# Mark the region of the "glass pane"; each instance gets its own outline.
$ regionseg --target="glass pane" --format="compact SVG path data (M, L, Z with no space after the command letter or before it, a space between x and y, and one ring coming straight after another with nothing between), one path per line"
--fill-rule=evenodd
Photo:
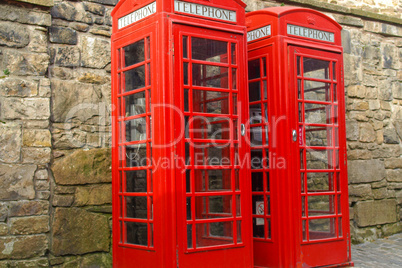
M186 170L186 192L189 193L191 192L191 184L192 186L191 179L191 170Z
M125 65L123 66L127 67L143 61L145 60L144 55L144 40L141 40L137 42L123 48L124 50L124 55Z
M267 220L267 238L270 239L271 239L272 235L271 228L271 219L267 219L266 222Z
M122 65L121 60L121 51L119 48L117 51L118 62L117 60L118 67L117 65L119 71L121 68L121 63Z
M320 196L308 196L308 215L311 216L327 215L331 215L335 214L335 209L334 196L332 195L324 195Z
M145 87L145 65L142 65L142 66L132 69L128 71L124 72L125 76L125 92L128 92L137 89Z
M262 191L260 192L264 191L263 184L263 173L261 172L252 172L252 191L257 191L255 192Z
M252 149L251 152L251 168L254 169L262 169L262 164L264 160L263 157L263 153L261 149Z
M332 79L336 81L337 80L336 73L336 62L333 62L333 67L332 65L333 73L333 78Z
M236 58L236 44L232 43L231 44L231 49L232 61L231 63L235 65L236 63L237 65Z
M231 169L217 170L202 170L196 169L194 172L194 176L195 192L222 191L226 191L231 190Z
M328 102L332 100L330 95L331 93L330 88L331 90L331 84L322 82L304 80L304 98L305 100L324 101Z
M148 245L148 236L147 223L129 222L125 222L127 235L126 241L128 244L132 244L146 246Z
M307 186L308 192L316 192L329 191L333 191L334 189L334 180L333 173L325 173L327 172L321 173L313 173L309 172L308 174L307 172Z
M128 218L132 218L147 219L147 197L145 196L127 196L126 198L125 196L126 204L126 217Z
M268 196L266 196L267 203L266 204L266 215L271 215L271 202L269 194Z
M233 93L232 95L233 99L232 106L233 104L233 114L236 115L237 115L238 111L238 105L237 98L237 94Z
M151 67L149 62L147 65L147 70L148 74L147 79L147 84L146 84L147 86L151 85Z
M224 196L208 196L202 197L196 196L195 199L196 214L194 218L199 219L224 218L232 217L232 195L226 195Z
M342 231L342 218L338 218L338 231L339 237L342 237L343 236Z
M300 76L301 72L300 67L300 56L297 56L297 76Z
M134 171L127 171L125 172L126 176L126 192L147 192L147 171L145 170L138 170Z
M260 81L255 82L249 83L249 101L252 102L261 100L261 94Z
M237 221L237 242L240 243L242 242L241 231L241 221Z
M250 130L250 136L251 146L255 146L262 145L262 127L251 127Z
M233 120L233 137L234 141L237 141L238 139L238 120Z
M150 53L151 55L150 50L150 39L149 35L146 39L147 53L147 60L151 59L150 58Z
M229 147L217 147L216 145L212 144L195 144L194 149L194 164L197 165L209 165L218 166L222 165L223 166L230 165L230 152Z
M191 197L187 197L186 200L187 216L187 220L191 220L192 218L192 204Z
M304 173L302 173L304 172L300 173L301 187L301 193L304 193L305 191L304 177Z
M196 242L196 246L200 248L205 247L223 245L233 244L233 222L216 222L212 223L208 223L196 224L196 234L197 239Z
M332 150L316 150L309 149L306 153L306 163L307 169L331 169L333 168L332 157Z
M192 127L189 131L191 135L193 132L194 138L199 139L230 139L230 119L226 118L216 117L207 117L197 116L192 118ZM228 145L227 143L223 145Z
M184 85L188 85L189 82L187 81L189 81L188 76L188 65L190 65L186 62L184 62L183 65L183 83Z
M126 166L129 167L143 166L147 166L147 147L145 143L141 144L139 144L126 146Z
M270 173L268 172L264 173L266 174L266 187L267 187L266 191L269 192L270 192L271 187L270 184Z
M262 115L261 108L260 104L255 104L257 105L250 105L250 124L258 124L262 123Z
M259 59L255 59L248 62L248 73L250 81L252 79L260 78L261 74L260 65L260 61Z
M298 95L298 99L302 99L303 96L302 95L303 87L302 80L300 79L297 80Z
M187 36L183 36L183 58L188 58L188 38Z
M329 79L329 61L320 60L316 59L308 58L304 57L303 59L303 63L304 77L308 78L325 79Z
M263 77L266 77L267 75L266 60L266 59L264 56L262 59L262 63Z
M193 85L198 86L221 88L229 89L228 80L228 67L223 67L201 64L193 64L192 72L193 78L192 76L192 81Z
M305 121L306 123L317 124L330 124L331 122L331 105L327 105L311 103L305 103Z
M193 37L191 38L192 54L192 59L222 63L227 63L228 59L227 42L221 41L202 38Z
M236 90L237 88L237 70L236 68L232 68L232 89Z
M305 217L306 216L305 209L305 201L306 197L304 196L302 196L301 199L301 205L302 217Z
M184 91L184 111L188 112L189 110L189 91L190 90L186 89Z
M306 126L305 131L305 137L306 145L309 146L322 146L326 147L328 146L332 146L332 128L328 127L322 127Z
M237 217L241 216L241 200L240 195L236 195L236 216L239 216Z
M187 247L189 248L193 248L192 241L192 225L187 225Z
M268 96L267 87L267 81L265 80L261 81L263 82L263 92L264 100L267 100Z
M258 238L264 238L264 218L254 218L253 216L253 237Z
M305 159L304 155L305 151L304 150L300 150L300 168L303 169L304 169L304 157Z
M336 237L335 218L326 218L322 219L319 219L309 220L309 234L310 240L317 240L321 239L334 238Z
M264 214L264 209L265 211L264 204L264 196L262 195L253 195L252 198L252 205L253 203L252 210L252 214L255 215L259 215L263 216Z
M229 93L225 92L220 92L201 90L193 90L193 111L196 112L208 113L223 114L229 114Z
M307 241L307 233L306 226L306 222L304 219L302 222L302 237L303 241Z
M146 111L146 105L145 90L141 92L137 93L127 96L124 97L125 113L125 117L133 116L135 115L144 114Z
M141 117L136 119L125 121L126 126L125 131L126 129L126 141L129 142L134 141L145 140L147 139L146 130L146 119L145 117Z
M342 204L341 195L337 195L338 205L338 212L336 213L341 214L342 214L341 210L342 212Z

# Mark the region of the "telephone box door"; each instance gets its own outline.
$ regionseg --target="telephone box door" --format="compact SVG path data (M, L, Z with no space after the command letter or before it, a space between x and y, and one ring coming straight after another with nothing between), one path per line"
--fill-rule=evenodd
M240 125L245 117L241 116L240 112L247 111L240 100L246 96L244 82L239 75L239 70L244 70L245 55L238 53L243 45L243 35L181 25L174 25L174 103L178 108L175 112L174 132L178 140L176 147L176 165L180 167L176 169L177 212L178 262L181 267L251 267L252 263L250 222L247 189L248 178L247 167L240 168L239 155L244 155L247 150L240 131Z
M294 185L298 185L295 203L301 208L299 214L301 250L302 263L312 266L323 266L348 262L349 248L349 228L347 192L346 149L344 108L342 54L290 46L289 50L291 71L290 76L291 93L294 98L295 112L293 136L295 155L297 155L298 169L294 175Z

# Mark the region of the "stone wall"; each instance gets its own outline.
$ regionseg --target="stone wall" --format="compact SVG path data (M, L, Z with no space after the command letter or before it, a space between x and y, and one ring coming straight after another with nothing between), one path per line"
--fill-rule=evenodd
M110 61L111 11L117 0L62 1L58 0L8 0L0 2L0 267L111 267L111 204L110 135ZM330 0L297 0L275 1L247 0L248 11L284 4L297 5L317 9L331 16L343 26L343 37L347 110L347 128L352 238L357 242L374 239L402 231L402 82L402 33L401 4L382 0Z

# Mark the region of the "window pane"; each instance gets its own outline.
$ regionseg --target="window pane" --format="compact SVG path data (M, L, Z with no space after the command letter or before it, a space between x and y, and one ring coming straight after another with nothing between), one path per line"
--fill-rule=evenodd
M195 197L196 219L204 219L219 218L223 218L232 217L232 195L226 195L224 196L217 196Z
M334 189L334 180L333 173L326 173L328 172L320 173L313 173L309 172L308 174L307 172L307 186L308 192L333 191Z
M192 52L192 59L207 61L214 62L227 63L228 59L227 42L220 41L202 38L193 37L191 38Z
M193 106L194 112L210 113L221 114L229 114L229 93L225 92L220 92L201 90L193 90Z
M260 81L255 82L249 83L249 101L252 102L261 100L261 94Z
M147 224L145 223L129 222L125 222L127 235L127 241L125 241L129 244L132 244L146 246L148 245L148 231Z
M189 131L193 133L195 139L201 139L227 139L226 140L230 138L230 119L226 118L216 117L207 117L197 116L192 118L192 127Z
M321 239L334 238L336 237L335 218L326 218L322 219L317 219L309 220L309 234L310 240L316 240Z
M306 145L309 146L332 146L332 128L328 127L318 127L306 126L305 131L305 135Z
M324 101L328 102L331 101L331 84L329 83L320 82L304 80L304 98L305 100Z
M188 58L188 38L187 36L183 36L183 58Z
M145 53L144 52L144 40L141 40L128 46L124 47L124 51L125 67L141 62L145 60L144 57Z
M248 64L248 73L250 81L252 79L254 79L259 78L261 75L260 64L260 60L258 59L254 59L256 60L249 61Z
M136 119L125 121L126 127L126 141L129 142L134 141L145 140L147 139L146 132L146 119L145 117L141 117Z
M251 168L254 169L262 169L262 163L264 162L262 149L252 149L251 152Z
M210 87L221 88L225 88L225 89L229 88L228 81L228 67L223 67L201 64L193 64L192 69L192 76L193 74L192 81L193 85L198 86Z
M196 144L194 150L194 164L197 165L201 165L226 166L231 164L229 147L228 146L224 147L218 147L217 145L211 144Z
M258 238L264 238L264 218L254 218L253 216L253 237Z
M128 218L132 218L147 219L147 197L145 196L127 196L129 197L125 197L126 201L126 217Z
M196 246L200 248L205 247L223 245L233 244L233 222L215 222L213 223L208 223L196 224L196 231L197 235Z
M125 92L128 92L137 89L145 87L145 65L141 66L128 71L124 72L125 76Z
M333 167L332 154L332 150L316 150L309 149L306 153L306 163L307 169L332 169Z
M329 79L329 61L320 60L316 59L308 58L304 57L303 59L304 77L309 78L325 79Z
M232 64L236 64L236 44L232 43L231 44L231 50L232 60Z
M137 93L124 97L125 109L125 117L133 116L135 115L144 114L146 111L146 105L145 90L141 92Z
M195 191L198 192L226 191L231 190L231 169L217 170L198 170L200 169L194 171L194 176L195 184L194 182L196 188Z
M264 190L263 185L263 173L261 172L253 172L252 175L252 191L262 191Z
M312 103L305 103L305 121L306 123L317 124L330 124L332 120L331 113L331 106L329 105L318 104Z
M321 196L308 196L308 214L310 217L312 216L327 215L331 215L335 214L335 209L334 196L332 195L323 195Z
M143 166L147 166L147 147L145 143L141 144L138 144L134 145L126 146L126 166L129 167Z
M125 172L126 176L126 192L147 192L147 171L145 170L138 170L134 171L127 171Z

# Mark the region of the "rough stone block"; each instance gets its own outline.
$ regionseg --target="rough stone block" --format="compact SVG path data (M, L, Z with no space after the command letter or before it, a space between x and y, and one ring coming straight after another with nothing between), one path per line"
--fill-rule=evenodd
M37 167L34 165L8 165L0 164L0 172L1 176L0 185L0 200L9 200L32 199L35 197L35 192L34 185L33 181L34 173Z
M387 170L387 181L390 182L402 182L402 169L397 169L393 170Z
M4 222L7 218L8 216L8 204L6 203L0 203L0 222Z
M45 233L49 231L49 216L43 216L25 217L11 218L10 221L11 227L9 232L13 235L25 235L36 234Z
M114 6L118 3L119 0L87 0L90 2L98 3L100 4Z
M362 85L353 85L346 88L348 97L361 98L361 99L365 98L366 94L366 87Z
M402 99L402 82L398 81L397 81L393 83L392 82L392 86L393 98L396 99Z
M14 259L18 260L21 259L25 259L44 256L48 248L48 241L46 235L35 235L31 236L7 237L0 237L0 259Z
M15 23L7 22L1 22L0 20L0 45L15 48L21 48L25 47L29 44L30 38L28 33L26 27Z
M38 83L31 81L8 77L4 79L0 79L0 95L2 96L23 97L33 97L37 95L38 93Z
M49 28L49 39L51 43L66 44L72 45L76 45L78 40L77 33L75 30L69 28L63 27L54 27L54 26Z
M370 123L364 123L360 125L359 134L359 140L362 142L374 142L376 139L376 134L373 127Z
M390 169L397 169L402 168L402 158L393 158L389 159L386 159L384 160L385 168Z
M370 201L366 201L358 202L355 207L355 221L359 227L364 227L371 226L388 223L395 223L397 220L397 215L396 208L397 204L395 199L386 199L388 200Z
M377 159L371 160L356 160L348 162L348 175L349 183L353 184L356 183L368 183L377 181L381 181L386 175L385 167L384 162Z
M371 187L369 184L365 184L361 185L349 185L349 196L358 197L362 200L372 199L373 197L373 195Z
M392 190L388 190L388 189L384 187L385 188L374 189L372 190L374 199L382 199L395 198L395 191Z
M60 47L56 49L55 60L55 64L62 67L78 67L80 64L80 52L79 48L75 47Z
M52 169L56 183L63 185L77 185L93 183L111 182L111 153L110 149L94 149L86 151L80 150L75 151L74 153L54 162Z
M4 98L1 103L0 112L4 119L8 120L19 119L48 119L50 116L50 102L48 98Z
M49 267L49 262L47 258L39 258L34 260L30 260L14 261L13 264L14 266L20 268L28 268Z
M107 204L111 204L112 200L112 189L111 184L105 184L101 185L95 185L83 187L77 187L75 195L75 198L74 205L77 206L102 205Z
M58 256L73 254L83 254L93 252L109 252L110 240L110 232L107 217L97 214L88 212L85 210L74 208L56 208L54 215L52 231L53 242L51 246L51 251L53 255Z
M359 125L357 121L353 120L347 120L346 123L346 136L347 140L354 141L358 140L359 136Z
M49 130L28 129L27 129L23 131L23 144L24 146L33 147L51 147L51 135Z
M382 44L382 67L385 69L397 69L399 68L398 53L396 46L389 44Z
M94 27L96 28L92 28L89 32L95 35L106 36L106 37L110 37L112 34L110 29L105 27ZM103 20L102 22L99 22L99 24L103 24Z
M47 72L48 67L49 63L49 55L42 53L31 53L21 52L14 50L9 50L4 53L4 66L9 69L11 75L28 76L26 75L39 76L44 76Z
M2 5L0 9L0 16L1 20L6 20L14 22L18 22L24 24L28 24L44 26L51 26L51 15L45 12L41 12L36 10L21 8L18 6Z
M22 201L10 202L9 209L9 216L12 217L30 216L39 215L43 215L48 214L49 208L49 202L47 201L27 201L26 200Z
M91 68L102 69L106 67L111 61L110 46L110 42L106 40L92 37L88 36L84 36L81 41L81 66Z
M99 104L101 101L101 96L95 89L93 85L61 80L51 79L52 95L52 115L55 122L67 122L73 118L78 120L81 122L85 122L99 115Z
M73 4L69 3L71 2L64 1L62 2L58 2L52 7L51 12L51 16L54 18L58 18L63 19L69 21L73 21L75 18L77 14L77 11Z
M47 53L48 43L48 38L46 30L48 29L44 28L39 28L35 26L29 28L30 34L30 42L28 46L28 50L32 52L41 53Z
M1 124L0 131L0 161L7 163L16 163L20 161L20 157L22 142L22 132L21 125L16 123L8 123L4 124L0 123Z
M36 180L35 183L35 187L36 191L50 191L50 182L45 180Z
M8 225L4 223L0 223L0 236L6 236L8 233ZM1 264L0 266L1 268Z
M385 129L384 130L384 142L388 144L399 144L399 139L396 131L395 128L390 127Z
M40 169L42 170L37 170L35 174L35 179L37 180L41 180L48 181L49 179L49 175L47 170L45 169Z
M23 163L40 164L46 164L50 163L51 157L51 148L23 148L22 151L22 159Z
M113 266L113 262L112 255L110 254L105 253L103 254L93 254L86 256L85 255L82 259L81 266L84 267L111 267Z
M382 226L383 237L384 236L386 237L394 234L401 233L402 231L402 222L397 222L399 223L389 224Z
M84 3L84 8L85 10L90 12L96 15L98 15L103 16L105 13L105 7L102 5L94 3Z
M53 198L52 205L56 207L69 207L73 204L74 200L74 196L70 195L55 195Z

